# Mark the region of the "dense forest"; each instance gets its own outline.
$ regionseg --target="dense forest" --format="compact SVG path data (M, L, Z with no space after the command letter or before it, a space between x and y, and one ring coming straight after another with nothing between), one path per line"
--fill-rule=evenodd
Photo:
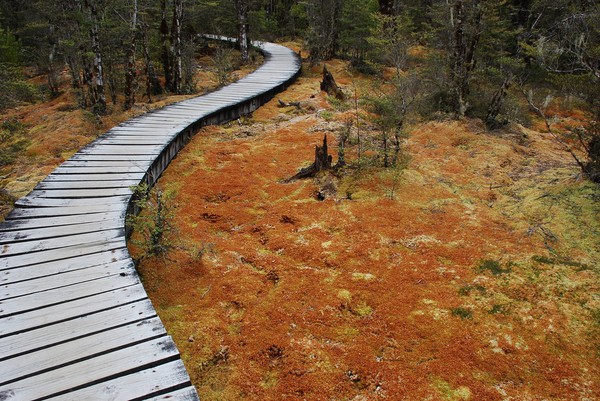
M386 67L393 67L396 73L386 77L395 89L373 103L375 111L380 114L382 127L393 143L407 115L417 113L430 117L438 113L459 117L469 116L482 119L491 130L511 122L526 123L525 107L545 120L547 129L553 133L552 118L546 111L553 98L565 99L585 109L590 121L598 122L600 98L597 89L600 79L600 6L594 1L512 0L508 1L464 0L442 1L344 0L66 0L55 2L1 0L0 5L0 81L1 89L0 108L59 94L61 73L67 68L71 86L77 91L79 106L100 115L107 112L107 102L128 109L140 98L150 102L153 96L162 93L195 93L195 55L204 46L202 33L237 36L242 63L249 60L249 40L304 39L311 63L338 57L349 59L356 71L377 75ZM567 133L556 132L556 137L572 155L584 173L595 181L600 180L598 162L599 144L597 123ZM25 81L25 75L47 75L47 84L38 89Z

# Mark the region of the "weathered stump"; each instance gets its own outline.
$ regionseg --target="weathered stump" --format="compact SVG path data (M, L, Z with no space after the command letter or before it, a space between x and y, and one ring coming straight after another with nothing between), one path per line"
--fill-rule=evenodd
M288 182L299 179L314 177L319 171L331 169L332 163L332 156L328 154L327 140L327 136L325 134L323 142L323 146L315 146L315 161L308 167L302 169L295 175L287 180Z
M324 66L323 71L323 79L320 85L320 89L325 92L334 97L340 100L345 100L345 95L341 88L337 84L332 74L327 70L326 66Z

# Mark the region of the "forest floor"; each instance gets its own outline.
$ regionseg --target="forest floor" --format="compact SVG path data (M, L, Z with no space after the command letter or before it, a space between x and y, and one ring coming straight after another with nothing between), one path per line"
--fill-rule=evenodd
M376 400L600 400L600 307L598 275L600 271L600 188L580 178L574 162L549 134L516 126L490 133L476 120L428 122L414 125L402 148L407 161L404 168L386 169L366 164L339 175L323 174L315 179L283 182L313 161L315 147L327 133L331 150L335 149L336 137L347 120L354 117L353 100L346 105L330 100L319 88L321 66L306 66L300 79L278 98L301 103L301 109L278 107L277 98L257 110L250 120L203 128L167 169L158 185L174 195L178 247L165 258L144 258L138 267L146 288L160 316L176 342L193 381L204 400ZM374 83L367 77L349 73L347 63L333 60L326 65L347 92L369 93ZM366 119L362 124L363 143L375 142L378 134ZM577 112L563 112L563 120L577 118ZM329 195L322 202L314 196L321 189ZM351 159L356 143L345 151Z

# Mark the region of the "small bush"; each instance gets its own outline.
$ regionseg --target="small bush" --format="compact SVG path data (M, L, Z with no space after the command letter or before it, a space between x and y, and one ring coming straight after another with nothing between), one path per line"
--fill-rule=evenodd
M457 316L464 320L465 319L469 319L470 321L473 317L473 314L471 310L461 307L451 308L451 312L453 316Z
M506 269L502 269L501 265L498 261L492 260L484 260L480 263L479 268L478 268L480 272L490 271L494 276L500 275L504 273L509 273L512 271L508 266Z
M475 285L470 285L464 286L459 289L459 294L464 296L468 296L474 290L478 292L478 293L482 295L486 293L487 289L483 286L477 284Z
M137 215L129 215L126 222L127 227L138 233L140 237L133 240L131 242L140 247L143 252L142 258L148 256L164 256L175 247L173 242L175 237L173 194L157 189L150 191L148 185L142 184L133 188L134 192L133 200L135 207L142 211Z

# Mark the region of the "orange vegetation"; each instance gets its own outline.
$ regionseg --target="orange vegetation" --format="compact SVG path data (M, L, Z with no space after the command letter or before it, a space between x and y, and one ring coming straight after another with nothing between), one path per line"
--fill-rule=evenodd
M279 108L275 99L255 113L250 123L204 128L167 169L159 184L176 193L179 249L165 258L144 259L139 267L145 286L165 325L175 340L195 385L204 400L378 400L594 400L600 396L598 348L598 290L599 234L597 188L576 180L577 167L550 135L519 128L490 134L476 121L430 123L414 127L405 146L409 166L397 172L369 166L337 179L338 195L320 202L313 195L327 177L290 183L281 182L312 161L314 149L326 132L334 149L336 130L348 115L332 110L319 88L319 68L306 68L303 77L280 97L287 101L302 101L303 109ZM365 77L348 75L345 64L336 60L327 66L350 93L355 79L360 89L369 83ZM364 136L375 135L365 122Z

